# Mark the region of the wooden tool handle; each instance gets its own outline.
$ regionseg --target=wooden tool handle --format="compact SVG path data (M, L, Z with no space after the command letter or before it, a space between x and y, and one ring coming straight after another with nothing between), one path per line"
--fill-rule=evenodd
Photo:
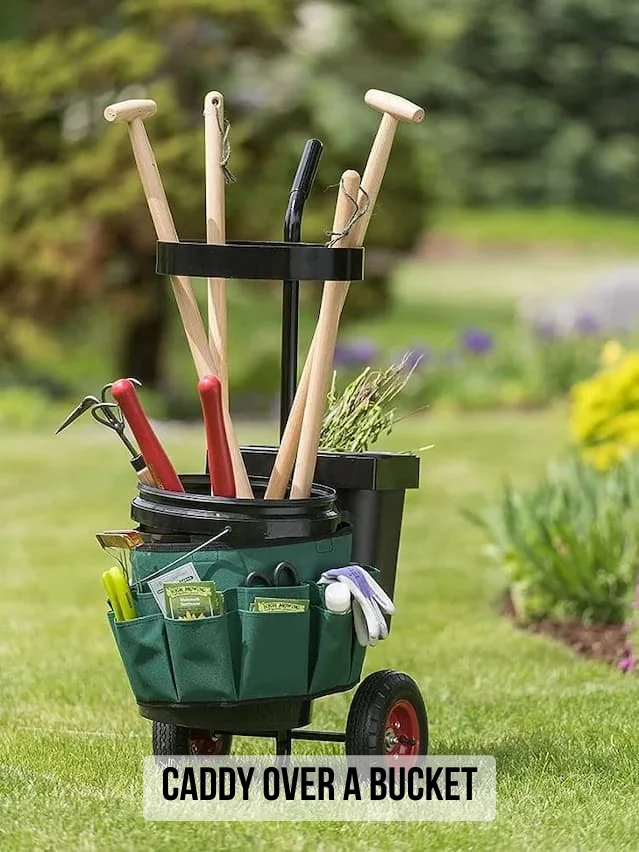
M148 486L159 488L163 487L160 482L156 480L152 473L146 465L146 461L141 453L132 457L130 460L131 465L135 471L139 481Z
M157 106L156 102L150 99L132 99L113 104L106 107L104 111L104 116L107 121L112 122L130 122L137 118L143 120L154 115L157 111Z
M111 122L123 122L127 123L133 153L157 237L161 241L178 242L178 237L158 168L142 119L154 115L158 107L153 100L129 100L108 106L104 111L105 119ZM188 279L180 276L171 276L171 284L198 376L216 372L217 366L211 354L196 299Z
M343 304L343 284L339 282L325 282L316 333L316 340L300 437L298 454L292 480L291 499L303 499L309 496L315 469L327 392L329 388L340 315ZM342 174L332 232L339 233L345 229L354 211L354 204L360 184L360 175L351 169Z
M151 216L159 240L173 242L178 242L178 237L157 165L145 128L141 120L136 119L128 126L133 151ZM194 292L188 278L181 276L171 276L171 284L189 346L198 376L215 372L218 367L217 359L210 349Z
M184 488L171 462L159 441L146 415L138 397L135 387L129 379L122 379L115 382L111 388L111 394L120 407L122 413L134 436L148 468L155 480L160 483L162 488L176 492L183 492Z
M208 464L211 487L211 493L218 496L232 498L236 497L233 468L227 440L223 411L222 388L219 378L213 375L202 377L198 385L198 390L201 402L206 434Z
M222 386L222 409L235 482L234 491L237 496L244 499L253 499L253 494L230 416L227 350L227 324L226 283L225 279L211 278L207 280L209 341L217 367L212 372L219 376ZM224 100L221 92L213 91L207 94L204 101L206 236L208 243L226 243L225 219L225 182L222 164L224 143Z
M375 205L390 154L398 120L419 121L423 120L424 110L398 96L376 90L369 90L365 96L366 103L385 112L382 118L367 161L361 184L365 192L359 191L358 206L361 211L367 204L367 213L355 222L351 230L338 244L342 247L362 245ZM317 329L309 348L306 361L299 381L295 399L291 410L274 464L265 495L269 499L283 499L294 464L300 437L310 376L311 365L316 351ZM342 309L349 289L349 282L339 282ZM334 231L344 230L335 228Z
M299 440L309 384L315 336L309 350L297 388L293 404L291 408L276 456L265 494L265 499L283 499L294 467Z
M403 120L416 123L421 122L424 118L424 109L402 97L388 92L375 89L370 89L365 93L364 100L367 105L383 113L387 113L397 120Z
M225 219L225 182L222 164L223 155L224 119L224 100L221 92L213 91L205 95L204 106L205 151L205 196L206 218L206 238L208 243L221 244L226 242ZM226 283L224 279L211 278L207 279L208 304L209 341L219 363L220 375L223 385L227 385L227 363L226 358L227 334Z
M127 121L132 149L157 237L161 241L178 242L178 237L157 165L142 119L155 113L157 107L154 101L126 101L106 107L104 114L108 121ZM198 377L210 374L219 374L223 371L214 352L211 351L195 296L188 278L180 276L171 276L171 284ZM234 467L237 495L248 499L253 496L237 439L233 431L228 412L228 394L225 390L225 416L228 440Z
M153 475L149 469L145 466L137 472L137 474L139 481L148 486L153 487L161 487L159 483L155 479Z

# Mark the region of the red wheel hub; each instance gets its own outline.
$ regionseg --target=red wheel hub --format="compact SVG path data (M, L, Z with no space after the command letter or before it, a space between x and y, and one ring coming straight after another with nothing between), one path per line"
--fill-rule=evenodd
M393 704L387 715L384 730L384 745L386 756L403 756L418 755L420 751L420 727L417 713L412 703L405 699L400 699Z
M218 755L223 754L224 744L224 736L211 734L209 731L197 729L189 729L189 751L191 755Z

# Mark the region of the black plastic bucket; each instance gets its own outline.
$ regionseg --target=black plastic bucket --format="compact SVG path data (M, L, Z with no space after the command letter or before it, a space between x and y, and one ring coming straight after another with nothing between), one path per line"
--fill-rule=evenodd
M170 492L138 483L138 493L131 503L131 516L145 532L157 534L183 534L187 536L214 536L226 527L231 528L224 538L225 545L244 547L276 541L291 541L329 537L336 532L341 522L341 515L337 508L337 494L333 488L323 485L313 485L310 497L305 499L268 500L263 498L267 483L267 478L252 476L251 483L256 499L233 499L211 496L209 477L204 474L189 474L180 476L186 492Z
M419 488L420 459L412 454L319 452L314 479L324 487L334 488L337 495L336 505L343 521L351 524L353 533L353 561L363 565L374 565L381 573L380 584L392 599L394 594L403 513L406 489ZM277 447L242 447L242 453L249 475L269 476L277 453Z

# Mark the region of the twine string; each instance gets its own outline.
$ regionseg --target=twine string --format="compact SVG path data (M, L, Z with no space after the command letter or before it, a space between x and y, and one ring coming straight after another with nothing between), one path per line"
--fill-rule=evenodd
M236 178L231 171L228 165L231 153L230 134L231 125L229 120L225 118L223 124L220 115L220 105L218 99L213 102L215 110L217 123L219 131L222 137L222 154L220 164L223 171L225 184L236 182Z
M358 194L361 193L364 199L364 203L360 209L357 199L350 195L344 188L343 181L340 181L341 189L352 204L354 208L353 212L342 231L338 232L328 231L327 235L329 239L326 244L329 248L334 247L337 242L347 236L354 226L361 218L367 214L370 206L370 200L368 194L360 183Z

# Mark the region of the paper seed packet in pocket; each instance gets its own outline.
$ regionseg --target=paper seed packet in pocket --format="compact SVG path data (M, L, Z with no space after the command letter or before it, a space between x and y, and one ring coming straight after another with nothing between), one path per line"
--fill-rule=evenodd
M262 597L255 597L249 606L249 611L261 613L295 613L308 611L309 601L305 599L293 599Z
M224 610L224 601L223 594L218 592L213 581L201 581L196 583L183 582L169 583L164 583L164 591L166 607L166 613L169 618L180 620L189 620L205 618L220 615Z

